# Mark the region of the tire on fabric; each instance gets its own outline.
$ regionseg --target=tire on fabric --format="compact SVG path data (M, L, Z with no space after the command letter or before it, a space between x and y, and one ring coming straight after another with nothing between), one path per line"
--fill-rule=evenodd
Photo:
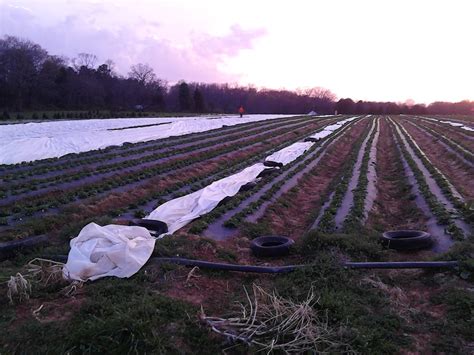
M163 234L168 232L168 228L166 223L158 220L146 219L134 219L128 223L132 226L138 226L143 227L149 230L157 233L158 235Z
M383 233L381 238L383 244L392 249L399 250L415 250L428 248L434 243L430 234L422 231L416 230L396 230L394 231L388 231Z
M294 240L283 236L263 236L252 240L250 248L255 256L262 257L276 257L281 256L288 255L290 251L290 247L294 244Z
M251 190L257 186L257 183L255 182L250 182L244 185L240 188L239 192L245 192Z
M257 178L261 178L272 175L280 170L279 168L268 168L264 170L257 176Z
M278 162L270 161L264 161L264 166L269 167L275 167L282 168L283 166L283 164Z

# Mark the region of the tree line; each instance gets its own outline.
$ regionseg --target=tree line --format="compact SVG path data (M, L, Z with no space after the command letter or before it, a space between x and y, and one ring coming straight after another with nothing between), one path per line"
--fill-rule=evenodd
M147 64L140 63L131 66L129 73L125 76L117 74L111 59L99 64L96 55L81 52L77 57L70 60L64 57L49 54L44 48L28 40L6 35L0 42L0 110L5 112L31 110L97 110L126 111L130 110L145 111L233 113L242 105L250 113L278 113L282 114L316 112L322 114L331 114L336 111L342 114L397 114L401 113L418 114L469 114L474 112L474 102L466 101L457 103L437 102L427 105L408 103L354 101L348 97L336 101L336 96L329 90L317 87L292 91L288 90L277 90L230 84L200 83L181 81L172 85L157 77L152 67Z

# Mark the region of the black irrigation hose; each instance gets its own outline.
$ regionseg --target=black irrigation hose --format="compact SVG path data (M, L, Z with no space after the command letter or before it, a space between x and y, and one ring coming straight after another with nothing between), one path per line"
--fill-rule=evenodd
M277 274L282 273L288 273L300 269L312 266L307 264L280 266L270 266L242 265L212 262L175 257L153 257L148 261L152 264L174 264L192 267L197 267L206 269L244 272ZM353 269L407 269L418 268L422 269L429 268L453 268L458 267L459 261L417 261L413 262L409 262L345 262L341 264L343 267ZM67 256L63 255L58 255L54 256L44 256L55 261L63 262L67 262Z
M15 253L20 251L30 249L38 246L47 244L50 238L46 235L40 235L38 236L34 236L21 239L17 240L9 241L0 243L0 260L8 259L9 257L14 256Z

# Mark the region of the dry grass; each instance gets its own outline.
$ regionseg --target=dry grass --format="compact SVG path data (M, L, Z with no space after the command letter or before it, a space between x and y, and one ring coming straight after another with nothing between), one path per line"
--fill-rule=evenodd
M394 286L390 286L384 283L380 278L376 276L366 277L361 280L362 283L369 285L381 291L386 294L390 302L392 310L398 315L406 321L410 322L412 316L416 313L416 309L410 308L408 298L401 288Z
M11 276L7 283L7 296L11 304L13 304L15 300L22 302L29 299L31 292L31 284L21 273L17 273L15 276Z
M36 286L43 287L47 287L53 285L57 285L64 284L65 287L59 292L67 297L73 296L76 293L77 289L82 287L83 283L75 281L68 283L63 276L63 270L64 264L59 262L40 258L35 258L26 264L23 273L18 272L15 276L11 276L7 283L7 296L11 304L16 302L20 303L29 299L32 292L32 288Z
M326 352L341 351L348 353L352 352L349 346L340 340L343 329L334 329L329 326L327 313L321 314L313 307L318 301L312 289L304 302L297 303L279 296L276 292L268 293L257 285L253 285L253 295L252 299L245 288L248 304L240 304L240 314L232 317L223 318L206 316L202 311L201 319L208 324L214 332L225 336L233 341L239 341L257 346L258 350L269 353L273 351L282 351L286 353L300 353L306 351Z

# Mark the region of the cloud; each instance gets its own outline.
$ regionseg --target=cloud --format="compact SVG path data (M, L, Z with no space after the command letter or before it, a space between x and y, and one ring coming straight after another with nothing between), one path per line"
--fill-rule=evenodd
M82 52L97 54L100 64L108 59L114 60L118 72L123 75L127 74L131 65L138 63L147 63L153 67L158 77L173 82L180 80L207 82L232 82L238 80L238 76L224 72L220 67L225 60L237 56L243 50L252 48L254 40L266 34L263 29L245 30L237 25L230 26L230 34L223 36L211 36L207 34L190 34L190 43L175 43L173 38L159 38L160 30L160 22L153 20L147 20L141 17L131 21L120 21L114 17L115 9L95 3L89 7L82 7L80 12L71 8L55 20L44 21L45 14L36 13L28 8L8 5L0 5L1 20L0 35L13 35L29 39L39 44L54 55L64 55L71 58Z
M250 30L245 30L236 24L230 27L231 33L225 36L219 37L215 37L204 34L199 35L195 35L192 41L193 49L202 56L209 57L232 56L237 56L242 49L251 49L253 46L253 41L262 36L266 35L266 30L262 28Z

